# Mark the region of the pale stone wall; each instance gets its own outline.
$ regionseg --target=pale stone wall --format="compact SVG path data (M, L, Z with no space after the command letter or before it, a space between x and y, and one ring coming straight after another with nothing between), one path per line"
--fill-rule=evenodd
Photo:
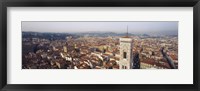
M123 69L123 66L126 66L127 69L132 69L132 68L133 62L132 64L133 60L132 50L133 46L132 43L132 39L130 38L120 38L120 58L119 65L120 69ZM125 60L125 58L123 58L123 53L126 52L127 55Z

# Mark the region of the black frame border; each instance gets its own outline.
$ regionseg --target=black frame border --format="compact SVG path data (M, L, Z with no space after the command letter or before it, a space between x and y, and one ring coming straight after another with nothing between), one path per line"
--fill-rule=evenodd
M200 64L198 55L200 50L199 47L199 39L200 31L199 33L200 25L200 0L4 0L0 1L0 34L0 89L3 90L9 90L13 91L17 90L21 91L32 90L71 90L75 91L84 90L124 90L129 91L136 90L145 91L149 90L168 91L183 91L181 90L190 91L192 90L199 91L200 86L199 81L200 83L199 78L200 74L199 69ZM193 74L193 83L195 84L141 84L143 85L137 84L132 84L134 85L126 84L117 84L119 85L111 84L84 84L86 85L80 84L75 85L71 84L62 85L56 84L49 85L47 84L39 84L35 85L31 84L7 84L7 7L193 7Z

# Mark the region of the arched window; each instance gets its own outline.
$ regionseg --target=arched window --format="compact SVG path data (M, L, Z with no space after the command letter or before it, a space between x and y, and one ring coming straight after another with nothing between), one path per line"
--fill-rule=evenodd
M127 58L127 53L125 52L123 52L123 58L127 59L125 58Z

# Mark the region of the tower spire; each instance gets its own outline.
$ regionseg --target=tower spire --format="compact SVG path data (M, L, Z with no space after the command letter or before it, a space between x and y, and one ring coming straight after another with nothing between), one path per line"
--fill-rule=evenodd
M126 35L128 38L128 24L127 27L127 35Z

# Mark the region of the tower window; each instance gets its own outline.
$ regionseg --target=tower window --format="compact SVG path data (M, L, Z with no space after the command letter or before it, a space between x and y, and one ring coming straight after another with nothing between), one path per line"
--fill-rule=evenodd
M127 59L125 58L127 58L127 53L125 52L123 52L123 58Z

